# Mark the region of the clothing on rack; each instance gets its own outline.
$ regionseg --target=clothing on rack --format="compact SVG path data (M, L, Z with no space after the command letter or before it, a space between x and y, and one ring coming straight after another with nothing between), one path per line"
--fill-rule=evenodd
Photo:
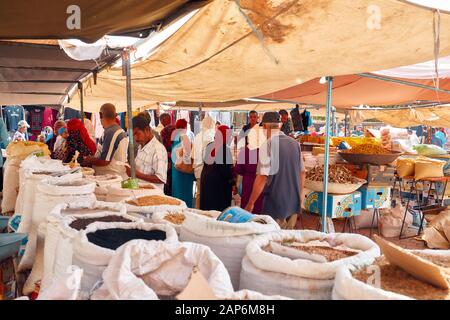
M305 128L307 131L307 128L304 127L304 122L303 113L300 113L299 107L297 105L290 113L293 125L293 130L296 131L305 131Z
M49 126L53 128L55 122L57 121L58 117L58 110L49 107L45 107L44 111L43 112L42 127L44 128L47 126Z
M31 132L35 135L39 135L43 128L44 107L34 106L30 107L27 107L28 110L30 115L30 128Z
M81 115L80 111L73 109L69 107L66 107L64 110L64 118L65 120L69 120L73 118L77 118L81 119Z
M305 134L306 133L308 133L308 127L312 126L312 124L313 124L311 115L309 111L305 109L302 113L301 115L303 120L302 121Z
M17 131L18 127L18 122L25 119L25 111L23 107L24 106L17 105L13 105L15 106L7 106L2 109L3 118L5 122L7 129L9 132L13 132Z

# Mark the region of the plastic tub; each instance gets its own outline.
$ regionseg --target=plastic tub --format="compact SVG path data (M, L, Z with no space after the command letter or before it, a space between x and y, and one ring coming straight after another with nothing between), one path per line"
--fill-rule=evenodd
M0 216L0 232L7 227L8 223L8 222L10 218L9 216Z
M18 253L20 246L21 242L26 236L26 234L20 233L7 233L3 234L0 234L0 261L2 261Z

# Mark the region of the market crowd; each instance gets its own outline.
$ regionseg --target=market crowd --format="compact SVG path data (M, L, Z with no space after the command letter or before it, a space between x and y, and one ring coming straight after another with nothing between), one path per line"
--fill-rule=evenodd
M227 126L216 122L207 113L202 122L201 130L195 137L186 120L180 119L173 123L169 113L160 114L159 126L154 129L150 126L151 119L147 112L142 112L132 118L135 147L135 160L136 176L140 181L149 182L162 189L165 194L184 200L188 207L204 210L215 210L222 211L231 205L233 200L240 199L240 206L246 210L255 214L268 214L278 221L282 228L294 229L301 209L301 198L305 174L299 142L288 136L293 126L288 122L287 111L278 112L266 112L259 124L257 111L249 112L249 123L243 127L238 137L238 152L235 160L231 146L233 139L232 130ZM102 138L95 142L84 122L77 118L56 122L53 128L49 128L50 134L46 140L54 158L66 162L77 161L80 165L92 167L97 174L114 174L126 179L131 176L128 151L129 143L127 134L117 122L115 105L107 103L100 107L100 120L104 130Z

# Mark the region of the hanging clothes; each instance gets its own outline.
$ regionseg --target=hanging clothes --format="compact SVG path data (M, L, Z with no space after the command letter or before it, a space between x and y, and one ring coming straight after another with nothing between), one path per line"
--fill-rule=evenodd
M73 109L69 107L65 107L67 108L64 108L64 118L65 120L69 120L73 118L77 118L81 119L81 115L80 111Z
M92 121L94 128L95 135L95 139L99 139L103 136L104 130L102 125L101 122L99 113L93 113L92 117Z
M293 130L296 131L304 131L308 129L304 127L303 122L303 113L301 114L298 106L296 106L290 113L293 125Z
M36 106L36 107L27 108L30 114L30 128L33 135L39 135L41 132L43 128L43 124L44 112L45 108Z
M7 131L12 132L13 132L17 131L18 127L18 122L25 119L25 111L23 107L24 106L17 105L13 105L15 106L8 106L4 107L2 112L3 114L3 118L5 122L7 129Z
M308 128L313 124L310 112L305 109L302 113L301 116L302 116L302 120L304 131L304 133L308 134Z
M53 128L54 125L57 120L58 116L58 110L48 107L45 107L44 111L43 112L42 127L44 127L49 126Z

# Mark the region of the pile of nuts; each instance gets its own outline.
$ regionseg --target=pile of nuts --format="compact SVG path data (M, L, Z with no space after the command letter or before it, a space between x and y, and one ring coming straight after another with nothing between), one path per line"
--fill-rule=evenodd
M352 175L351 171L344 166L340 165L329 165L328 175L329 177L328 181L332 183L347 184L354 184L359 183L359 179L353 176ZM306 179L312 181L323 181L324 171L324 165L317 165L306 173Z

